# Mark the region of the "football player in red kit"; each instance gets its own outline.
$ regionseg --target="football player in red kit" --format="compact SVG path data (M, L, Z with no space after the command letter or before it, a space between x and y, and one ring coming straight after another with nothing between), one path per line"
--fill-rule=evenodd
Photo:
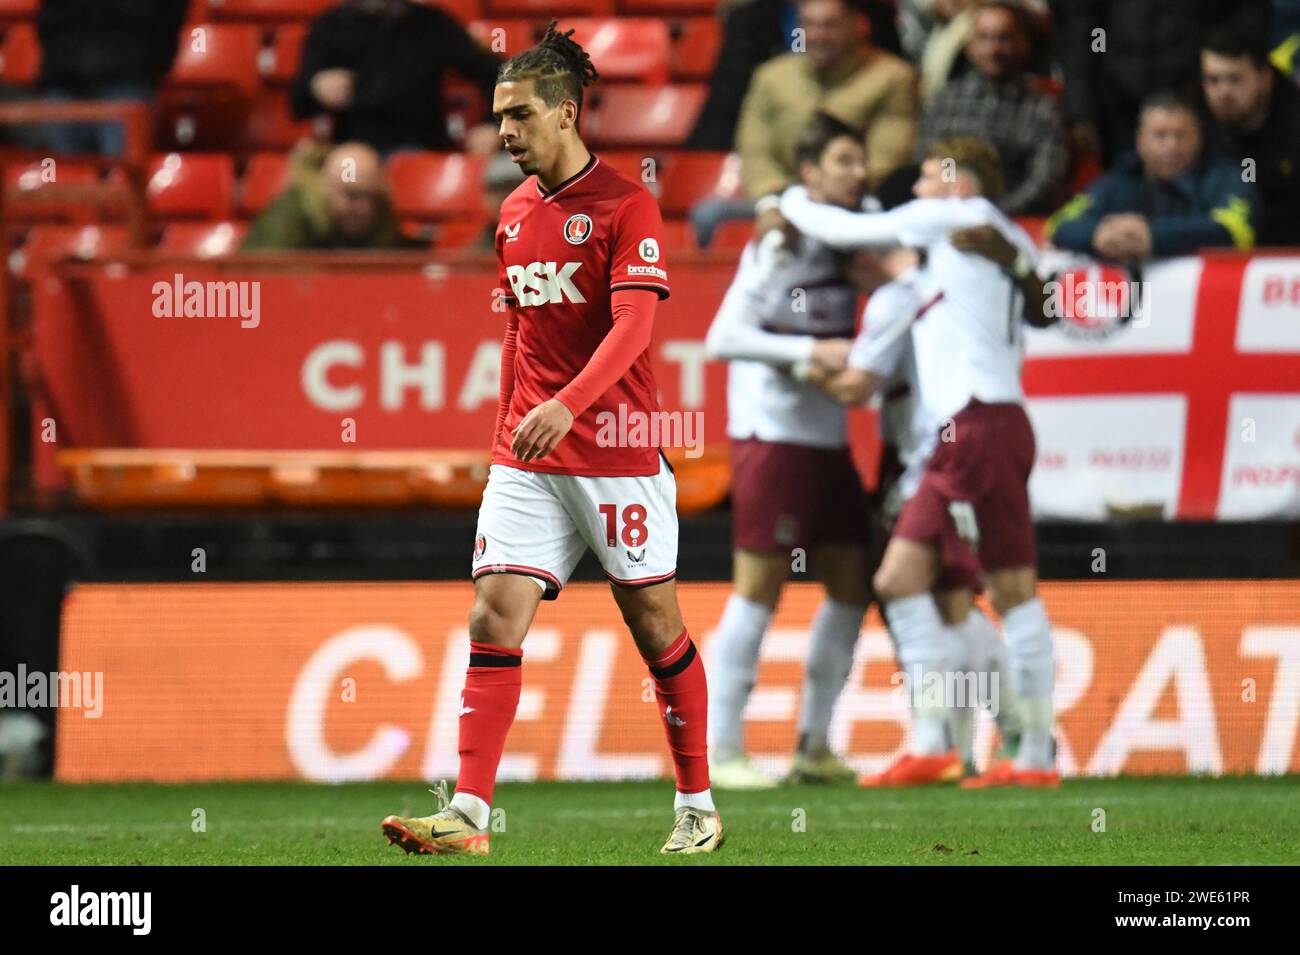
M501 393L488 483L480 509L472 570L476 595L469 622L470 660L459 715L460 770L454 796L429 818L385 818L383 832L410 853L488 853L488 824L497 769L520 695L524 639L541 599L555 599L587 548L597 555L622 616L649 669L676 773L675 820L663 853L685 854L715 851L723 842L722 823L711 799L707 752L707 689L703 663L681 619L674 583L678 534L675 479L656 442L643 440L656 429L618 426L655 420L659 412L649 352L656 303L669 295L669 280L660 244L661 216L645 187L624 178L589 152L578 132L585 86L598 77L587 53L552 21L542 42L502 64L492 102L506 150L529 177L504 201L495 238L501 283L508 314L501 365Z

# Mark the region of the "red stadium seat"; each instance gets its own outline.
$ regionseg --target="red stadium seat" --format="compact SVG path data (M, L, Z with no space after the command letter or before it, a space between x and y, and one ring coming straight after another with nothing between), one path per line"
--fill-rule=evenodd
M421 152L402 152L391 156L386 165L395 211L400 218L426 221L458 217L478 218L483 212L483 185L486 160L482 157L460 154Z
M0 20L15 20L34 19L38 11L40 0L0 0Z
M64 159L48 159L41 162L27 165L7 165L4 170L4 182L6 189L5 213L7 218L17 221L85 221L94 219L95 210L82 199L61 197L58 186L88 186L99 182L99 174L93 163Z
M4 28L3 38L0 42L0 83L17 87L28 87L35 84L39 76L41 61L41 48L36 30L31 24L19 23Z
M486 16L529 16L541 18L568 16L605 16L614 14L614 0L484 0L484 11ZM566 25L561 29L569 29Z
M585 131L597 146L679 146L690 133L707 94L707 87L702 84L682 84L657 87L635 86L613 86L602 91L591 109L587 110Z
M146 196L150 212L155 217L170 220L212 220L229 218L232 214L235 176L231 157L223 154L191 154L171 153L154 157L150 164Z
M664 220L662 236L666 256L670 266L685 255L698 255L705 251L732 257L748 243L753 235L754 224L752 220L739 220L723 223L714 233L709 248L705 250L698 245L694 227L688 220L669 218Z
M208 15L224 20L304 20L313 18L339 4L340 0L196 0L191 10L191 16L196 18Z
M669 263L669 268L685 254L693 254L699 251L694 236L694 230L690 223L681 219L664 219L661 234L661 242L663 249L663 253Z
M252 152L289 150L304 138L328 139L331 120L325 114L309 120L299 120L292 114L288 89L277 89L264 92L254 104L240 133L239 148Z
M710 251L734 252L743 249L753 236L754 224L752 220L732 220L721 224L714 232L709 247Z
M485 217L477 218L465 217L445 220L439 223L434 232L434 246L439 250L462 249L468 248L485 235L489 221ZM485 247L484 252L491 252L491 247Z
M128 237L126 227L118 225L81 225L47 224L33 227L28 233L26 241L11 259L12 273L19 278L28 277L33 269L63 258L90 260L111 257L128 250Z
M247 120L252 103L261 88L258 72L258 61L262 46L262 28L252 24L228 23L185 24L182 30L177 58L159 96L157 140L159 146L204 150L230 149L238 142L240 131Z
M575 29L573 39L582 45L591 58L603 81L635 81L657 86L666 82L668 77L670 43L667 25L660 19L604 18L566 20L562 26Z
M599 153L599 160L611 166L622 175L633 181L642 183L657 199L660 193L660 185L662 166L660 158L644 150L604 150Z
M259 214L290 185L292 178L292 168L288 158L284 153L268 152L252 156L239 183L237 206L237 214L242 218L253 218Z
M535 44L544 30L544 26L536 21L527 19L504 19L492 20L478 19L468 22L467 27L468 32L485 47L503 57L513 56Z
M276 85L287 85L292 83L298 74L303 48L308 30L307 24L291 23L277 27L271 34L269 44L263 46L259 52L258 63L258 72L265 83Z
M664 216L684 216L700 199L712 197L729 198L739 197L744 192L740 178L739 157L719 152L683 152L675 152L667 158L662 178L663 188L659 199Z
M715 17L695 17L670 23L669 29L672 39L672 46L670 64L672 78L677 81L706 80L712 75L721 42L721 25Z
M715 0L619 0L619 9L621 13L642 16L650 14L704 14L717 15L720 4Z
M180 96L165 91L160 95L155 132L155 148L163 150L227 151L236 148L250 117L250 107L247 101L186 95Z
M219 258L229 256L237 251L248 231L247 224L235 222L185 222L170 225L164 231L157 249L160 253L197 258Z
M201 23L186 25L181 34L177 56L166 84L173 89L233 89L251 98L258 90L258 60L262 45L262 29L252 24Z

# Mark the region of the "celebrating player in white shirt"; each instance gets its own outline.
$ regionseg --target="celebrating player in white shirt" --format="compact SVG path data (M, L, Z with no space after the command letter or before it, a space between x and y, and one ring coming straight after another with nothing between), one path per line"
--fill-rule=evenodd
M814 240L802 240L787 249L780 229L745 247L736 276L709 330L706 345L710 358L729 360L728 433L732 441L733 566L734 588L715 636L711 661L713 744L712 782L717 788L758 789L775 784L744 756L743 712L756 679L760 646L784 584L802 554L812 556L812 568L827 594L813 621L791 780L849 782L857 774L829 751L828 735L833 707L851 669L854 649L869 599L869 523L867 499L847 448L845 408L812 384L793 378L791 368L806 361L828 372L843 368L854 332L859 291L847 276L848 257ZM821 113L810 122L795 150L801 178L814 199L848 209L861 208L866 182L866 157L859 131Z
M991 707L1003 736L1003 752L1013 752L1020 738L1019 718L1012 694L1000 680L1005 667L1005 645L998 630L973 603L980 584L978 563L970 551L961 563L941 568L934 592L945 626L896 648L912 707L914 730L909 750L882 772L862 777L861 785L869 787L903 786L955 779L973 765L974 718L977 705ZM872 294L844 371L812 376L833 397L851 406L880 394L879 428L883 445L875 495L880 502L882 526L892 529L904 501L914 493L938 436L936 427L917 397L919 390L910 333L912 324L926 309L923 268L914 249L898 248L879 254L880 266L893 279ZM1013 262L1017 251L995 230L978 227L954 233L953 241L976 253ZM962 699L936 700L922 688L946 672L976 677L974 686L964 678ZM996 678L1000 691L995 700L989 690Z
M803 233L842 249L903 244L923 249L927 255L926 307L910 326L922 405L935 423L939 437L917 489L904 506L873 583L901 650L944 627L932 591L944 569L961 565L975 550L994 606L1006 629L1012 687L1022 706L1023 735L1014 761L999 761L983 776L963 782L968 788L995 785L1059 786L1051 736L1055 668L1049 620L1036 593L1035 548L1026 487L1034 458L1034 440L1020 385L1022 316L1044 316L1042 283L1032 277L1037 252L1030 238L991 203L1001 192L1000 170L994 150L977 140L956 139L935 143L914 189L918 199L885 213L862 214L816 203L798 186L787 191L781 202L782 215ZM992 226L1019 250L1009 274L991 261L960 250L950 239L954 230L973 226Z

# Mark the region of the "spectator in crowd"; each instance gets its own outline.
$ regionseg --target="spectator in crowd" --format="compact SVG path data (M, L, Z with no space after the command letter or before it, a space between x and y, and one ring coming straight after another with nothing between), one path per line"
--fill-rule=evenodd
M152 101L177 54L180 30L186 15L189 0L43 0L36 23L43 56L38 86L47 100L69 100ZM56 124L47 128L48 147L55 152L82 152L120 156L125 144L122 123L84 124Z
M951 80L960 76L970 65L963 53L975 27L975 10L980 0L901 0L898 4L898 26L905 55L920 69L920 101L925 104ZM1037 41L1050 39L1052 19L1051 3L1062 3L1066 0L1016 0L1021 16L1036 41L1028 53L1028 72L1048 75L1054 66L1049 43Z
M911 61L917 65L920 76L920 90L922 101L926 101L941 89L953 74L971 35L975 0L904 0L900 9L900 21L905 49Z
M898 0L898 11L897 22L903 54L910 62L919 63L924 49L935 29L952 17L967 0Z
M1244 182L1238 164L1207 158L1202 149L1202 134L1193 105L1170 92L1149 96L1140 109L1135 155L1131 154L1055 214L1047 224L1046 235L1055 246L1118 261L1189 254L1206 247L1253 248L1259 216L1258 199L1254 185Z
M295 159L294 183L259 215L241 247L241 251L279 250L399 249L420 245L403 237L391 205L380 157L369 145L349 142L329 149L316 145L308 147Z
M1208 31L1238 15L1253 17L1267 36L1271 15L1270 0L1071 0L1057 4L1061 19L1058 49L1064 76L1064 101L1067 125L1075 150L1099 154L1107 167L1132 148L1139 104L1151 90L1170 90L1190 98L1195 97L1199 79L1199 54L1201 39Z
M688 149L722 151L732 150L743 99L756 69L765 62L793 49L798 4L789 0L742 0L724 5L722 42L710 82L709 95L685 145ZM871 41L877 47L895 53L901 51L892 0L855 0L855 5L867 16Z
M975 13L980 0L900 0L899 22L904 52L919 69L922 102L926 102L948 82L963 73L970 65L963 54L973 32ZM1017 0L1016 4L1027 27L1032 23L1035 39L1046 38L1052 17L1046 0ZM1049 74L1053 65L1048 44L1036 43L1027 55L1029 72Z
M863 21L851 0L802 0L798 6L799 23L805 32L806 51L784 54L757 69L743 105L737 137L745 189L749 197L758 201L759 232L780 223L775 204L781 191L796 180L794 150L799 136L817 112L825 112L863 132L867 154L869 184L873 186L911 157L919 109L914 71L905 61L876 47L866 39Z
M981 0L974 13L973 32L965 51L972 68L943 87L924 107L915 159L923 161L935 141L957 137L980 137L991 143L999 155L1007 188L999 205L1009 215L1046 215L1060 201L1060 191L1068 172L1069 158L1061 106L1054 96L1038 87L1026 70L1029 51L1029 31L1020 6L1008 0Z
M452 16L439 8L403 0L348 0L314 20L303 49L300 71L292 90L293 113L301 120L327 112L333 119L335 141L364 141L384 155L403 148L446 150L452 148L441 98L445 72L450 68L481 87L489 105L499 60L479 45ZM484 121L467 132L466 148L484 155L501 148L496 129L485 112Z
M1240 173L1256 182L1263 206L1258 240L1261 245L1300 245L1300 92L1270 64L1267 37L1245 25L1218 31L1205 42L1201 56L1203 94L1210 116L1206 137L1212 150L1236 164Z

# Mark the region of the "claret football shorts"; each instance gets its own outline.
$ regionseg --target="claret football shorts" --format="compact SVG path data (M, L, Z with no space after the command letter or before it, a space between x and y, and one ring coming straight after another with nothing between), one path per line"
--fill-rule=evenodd
M543 589L543 599L555 599L587 548L595 554L611 583L633 587L662 583L675 577L678 542L675 477L661 454L659 474L648 476L595 477L530 471L497 464L492 465L479 512L472 564L472 578L492 573L515 573L534 578Z
M1022 405L1010 403L987 404L974 400L954 417L954 440L938 442L916 492L904 505L894 535L938 548L945 571L952 566L963 572L969 567L972 550L978 558L978 566L985 572L1036 565L1035 540L1027 487L1035 456L1035 442L1032 427Z
M848 544L866 547L871 538L868 500L847 448L823 448L752 439L733 439L731 443L732 476L733 547L760 552L781 552L823 544Z

